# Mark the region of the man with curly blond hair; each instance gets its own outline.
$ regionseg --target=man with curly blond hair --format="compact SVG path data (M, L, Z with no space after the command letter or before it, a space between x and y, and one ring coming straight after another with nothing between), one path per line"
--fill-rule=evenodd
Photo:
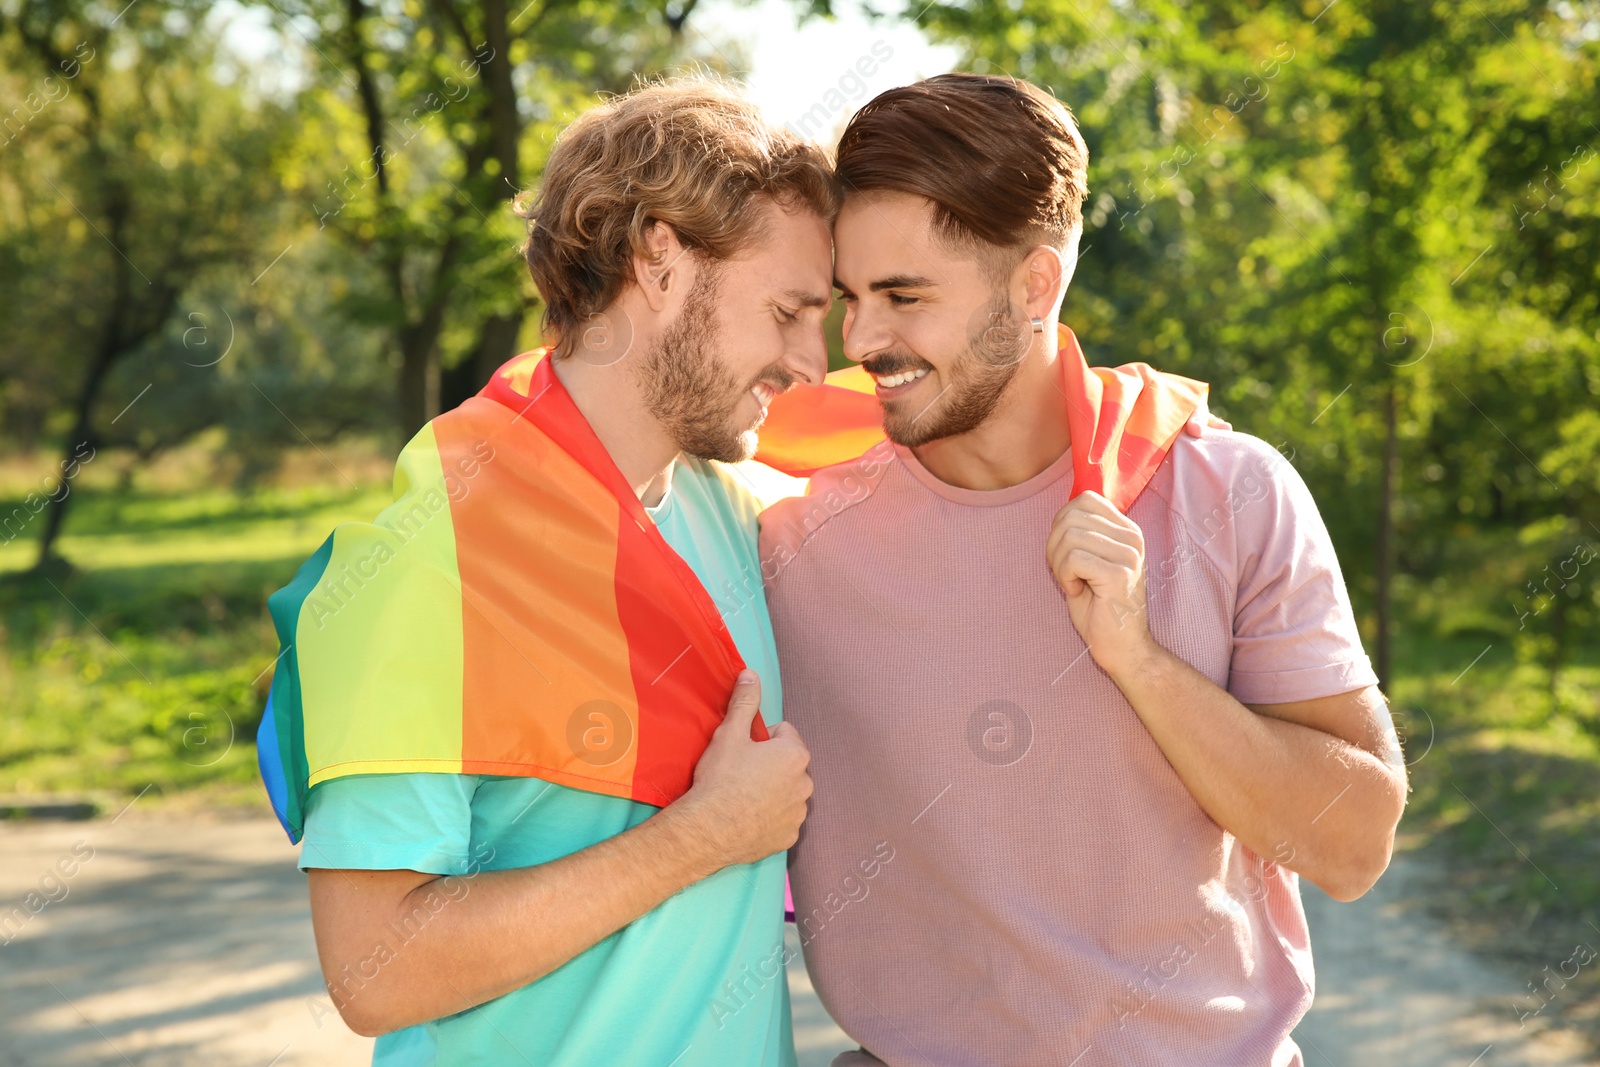
M839 198L823 152L765 121L735 89L697 77L645 86L581 115L555 144L529 218L528 265L545 302L548 349L514 358L478 397L432 421L401 454L396 503L371 523L344 525L271 603L285 648L260 742L269 791L292 838L302 833L319 954L334 1004L356 1032L378 1036L375 1063L786 1067L794 1062L783 940L784 852L796 838L810 791L806 748L783 718L776 652L759 576L756 500L732 465L750 457L769 402L795 382L820 382L827 365L821 320L831 303L831 223Z

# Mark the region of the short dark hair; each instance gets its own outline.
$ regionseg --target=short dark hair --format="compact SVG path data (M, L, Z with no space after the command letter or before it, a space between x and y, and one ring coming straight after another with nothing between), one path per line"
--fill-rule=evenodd
M644 85L583 114L560 135L548 159L538 194L520 206L531 227L524 253L532 276L545 302L545 326L559 334L575 329L615 300L632 279L631 256L646 253L645 231L657 220L671 225L685 248L715 261L727 259L762 237L759 204L764 197L790 209L807 208L831 223L839 207L839 194L826 152L790 131L770 124L738 86L708 75L691 75Z
M951 73L885 91L852 116L836 151L836 172L846 196L876 190L915 194L934 203L936 232L958 246L973 247L976 242L1016 250L1045 242L1061 249L1082 221L1088 151L1070 110L1048 92L1014 77Z

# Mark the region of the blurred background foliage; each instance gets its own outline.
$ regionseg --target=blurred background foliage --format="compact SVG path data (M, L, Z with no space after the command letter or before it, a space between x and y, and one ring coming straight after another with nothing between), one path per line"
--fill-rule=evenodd
M520 263L513 197L536 183L553 136L599 94L684 65L736 68L743 45L698 22L697 0L235 0L0 1L0 793L253 788L250 737L274 643L262 604L334 523L380 507L389 458L425 418L471 394L502 359L537 343L539 302ZM958 47L969 70L1011 73L1048 87L1076 110L1092 152L1083 252L1063 315L1097 364L1142 360L1213 383L1213 409L1289 455L1323 506L1367 637L1408 738L1417 790L1407 830L1465 860L1461 885L1488 907L1516 900L1518 923L1600 916L1600 178L1600 3L1454 0L934 0L916 18L930 39ZM239 24L272 47L237 48ZM828 2L795 7L827 18Z

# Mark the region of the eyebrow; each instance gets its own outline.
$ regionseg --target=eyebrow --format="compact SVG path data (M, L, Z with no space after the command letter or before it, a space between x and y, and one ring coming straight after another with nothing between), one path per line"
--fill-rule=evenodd
M893 289L912 289L932 287L936 284L932 279L922 276L901 274L870 282L868 288L870 292L878 292ZM833 285L843 293L849 294L851 290L835 277Z
M803 290L790 289L784 291L783 295L803 308L830 308L833 302L831 296L825 296Z
M909 289L930 287L935 284L933 280L922 276L910 275L895 275L887 278L871 282L868 289L873 292L878 292L890 289Z

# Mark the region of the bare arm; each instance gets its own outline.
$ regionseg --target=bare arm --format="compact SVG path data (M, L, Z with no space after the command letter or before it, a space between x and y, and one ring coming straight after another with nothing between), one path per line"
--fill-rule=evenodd
M780 722L767 742L753 743L748 736L760 699L759 682L737 684L725 719L696 769L694 785L684 797L637 826L569 856L533 867L446 877L409 871L310 870L313 924L324 974L336 1007L353 1030L369 1037L464 1010L537 980L651 910L682 889L729 865L752 862L789 847L796 839L810 792L806 749L791 725Z
M1387 867L1406 794L1406 776L1386 706L1376 687L1321 699L1288 704L1247 707L1158 644L1146 660L1113 677L1191 794L1212 819L1264 858L1301 873L1337 900L1352 901L1367 891Z
M1386 704L1376 687L1297 703L1247 707L1154 641L1144 613L1144 544L1139 528L1098 494L1085 493L1061 511L1047 543L1047 556L1067 596L1073 620L1094 658L1120 688L1196 801L1217 824L1262 856L1299 872L1338 900L1353 900L1370 888L1388 864L1407 789L1404 764Z

